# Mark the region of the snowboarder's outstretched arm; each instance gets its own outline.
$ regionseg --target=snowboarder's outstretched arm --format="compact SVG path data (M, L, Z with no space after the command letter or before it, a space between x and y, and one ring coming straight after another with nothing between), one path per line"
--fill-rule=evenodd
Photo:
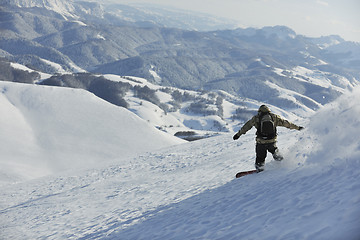
M250 130L254 125L255 127L256 120L256 116L255 116L252 118L244 124L244 125L233 137L234 140L237 140L241 135L246 134L246 132Z
M304 128L302 127L292 123L289 121L285 119L284 119L278 115L274 114L275 118L275 124L276 126L280 126L285 127L290 129L301 130Z

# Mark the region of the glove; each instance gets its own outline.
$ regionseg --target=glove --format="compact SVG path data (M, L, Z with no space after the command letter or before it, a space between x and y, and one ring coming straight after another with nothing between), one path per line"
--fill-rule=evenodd
M300 125L298 130L300 131L304 129L305 128L301 126Z
M241 134L237 133L233 136L233 140L235 140L240 139L238 138L242 135Z

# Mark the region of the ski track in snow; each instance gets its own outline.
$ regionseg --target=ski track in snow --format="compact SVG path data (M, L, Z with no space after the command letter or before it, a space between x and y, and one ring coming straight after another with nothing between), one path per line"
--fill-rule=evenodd
M254 129L234 142L230 134L164 148L160 150L140 154L136 157L122 158L80 170L70 170L49 176L20 183L0 186L0 238L5 239L285 239L346 239L355 240L360 238L360 185L358 178L360 171L360 143L357 137L360 133L360 120L351 116L360 113L360 107L356 105L360 100L360 90L356 89L351 95L342 97L334 103L325 107L312 117L309 123L303 123L307 129L301 132L280 128L278 146L286 158L282 163L275 162L268 154L265 172L236 179L234 177L237 171L253 169L254 159Z

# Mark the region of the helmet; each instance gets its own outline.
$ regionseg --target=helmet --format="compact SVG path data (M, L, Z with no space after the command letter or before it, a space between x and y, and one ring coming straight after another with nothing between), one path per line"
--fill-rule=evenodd
M258 112L265 113L266 113L270 112L270 109L265 105L261 105L259 108Z

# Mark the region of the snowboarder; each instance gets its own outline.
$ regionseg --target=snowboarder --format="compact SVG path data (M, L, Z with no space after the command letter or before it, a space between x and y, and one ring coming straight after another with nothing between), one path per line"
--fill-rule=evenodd
M254 116L247 122L244 125L233 137L234 140L238 140L240 136L244 134L248 131L254 126L257 130L256 135L256 157L255 166L258 173L264 170L265 160L268 151L273 154L273 158L277 161L283 160L283 156L280 154L278 149L276 145L277 139L277 135L276 126L282 126L291 129L301 130L304 128L294 124L271 112L269 108L265 105L261 105L258 111L258 114Z

